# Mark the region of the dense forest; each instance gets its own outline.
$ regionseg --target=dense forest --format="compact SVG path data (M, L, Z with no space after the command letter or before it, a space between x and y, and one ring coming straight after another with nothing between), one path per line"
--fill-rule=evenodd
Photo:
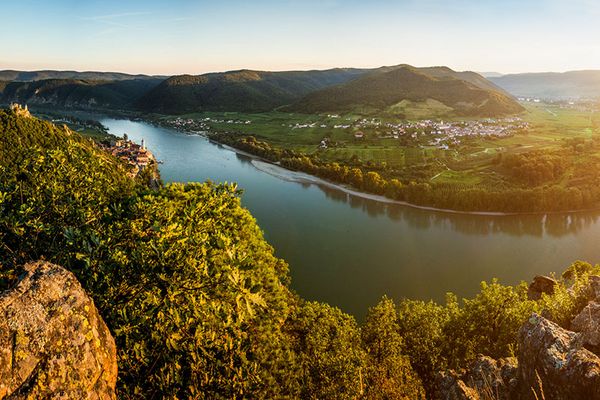
M171 184L155 189L126 177L125 165L73 131L30 117L18 116L11 111L0 112L0 290L13 286L24 262L43 259L59 264L73 272L90 294L116 340L119 366L118 398L295 399L418 399L431 395L437 371L465 366L481 353L496 357L514 354L518 327L536 310L563 324L584 307L579 289L596 267L578 261L564 274L555 293L536 301L528 299L526 285L504 286L497 282L483 283L479 295L462 301L449 293L445 304L412 300L394 301L385 297L369 311L363 323L327 304L303 300L290 289L287 263L275 256L253 217L240 204L240 193L234 185L206 183ZM376 191L389 190L376 175L350 170L349 175Z

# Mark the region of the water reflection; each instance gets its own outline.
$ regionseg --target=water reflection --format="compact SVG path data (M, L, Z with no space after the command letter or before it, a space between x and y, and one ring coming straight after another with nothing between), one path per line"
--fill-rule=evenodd
M449 227L453 230L462 233L472 235L490 235L500 233L508 234L512 236L523 236L542 237L546 235L557 238L567 235L574 235L583 229L586 229L597 223L600 216L600 212L558 213L544 214L532 214L497 216L477 215L471 215L443 212L435 212L413 208L401 205L384 203L356 196L325 185L317 185L327 198L337 202L345 203L354 209L360 209L372 217L385 216L393 220L406 222L413 228L424 230L429 229L433 226L440 227Z

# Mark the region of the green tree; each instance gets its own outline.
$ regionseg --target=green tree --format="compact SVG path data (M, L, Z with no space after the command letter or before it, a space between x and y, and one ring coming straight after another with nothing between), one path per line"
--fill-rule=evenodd
M398 318L394 302L390 299L384 297L377 305L369 309L362 331L363 346L367 354L366 387L366 399L417 399L424 398L424 391L419 378L413 370L408 357L403 354L404 342L398 330Z
M365 366L364 353L361 346L359 329L354 319L338 309L325 304L314 302L306 302L298 308L295 315L290 318L288 327L298 358L300 374L300 393L299 398L308 399L354 399L360 396L364 390L363 374Z

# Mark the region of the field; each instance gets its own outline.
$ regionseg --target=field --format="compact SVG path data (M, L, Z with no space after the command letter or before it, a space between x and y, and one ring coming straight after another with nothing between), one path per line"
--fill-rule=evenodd
M483 183L496 184L501 179L494 165L500 155L528 153L537 150L557 150L565 147L565 140L576 138L588 141L595 136L600 136L600 113L574 105L559 105L539 103L523 103L526 111L518 117L529 126L526 130L502 137L488 137L476 135L462 137L459 142L447 149L431 145L431 135L423 134L413 138L406 134L393 138L386 134L386 124L402 123L390 116L378 118L374 124L365 124L363 117L356 115L312 115L276 112L254 114L230 112L217 113L213 112L197 113L180 116L180 120L204 121L202 126L207 130L250 134L276 147L289 149L308 154L318 155L321 160L348 163L352 159L381 164L400 169L430 165L429 179L433 182L475 185ZM172 123L177 117L162 117L163 122ZM459 123L467 121L463 119L450 119L448 123ZM359 131L365 135L361 138L354 137ZM326 147L321 144L326 141Z

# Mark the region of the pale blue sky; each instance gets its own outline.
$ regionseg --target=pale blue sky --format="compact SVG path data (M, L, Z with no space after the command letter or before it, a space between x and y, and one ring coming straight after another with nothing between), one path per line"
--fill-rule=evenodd
M17 0L0 2L0 69L62 69L115 71L156 74L198 73L246 68L269 70L320 69L335 67L370 67L407 63L419 66L446 65L459 70L513 72L600 69L600 1L592 0L455 0L383 0L365 1L343 0L288 0L226 1L212 2L196 0L154 1Z

